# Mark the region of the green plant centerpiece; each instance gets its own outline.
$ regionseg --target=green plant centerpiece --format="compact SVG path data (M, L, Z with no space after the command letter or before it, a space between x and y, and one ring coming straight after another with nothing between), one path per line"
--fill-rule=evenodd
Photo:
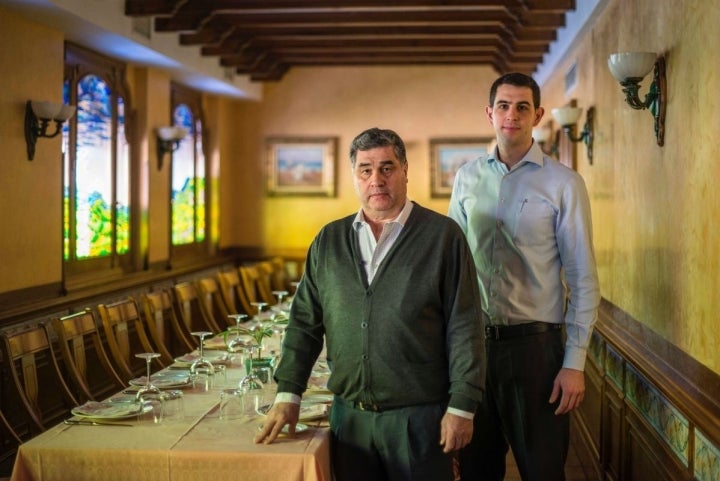
M271 337L274 332L271 326L261 325L256 325L251 327L242 327L238 330L240 335L250 336L253 339L257 354L254 358L252 354L245 359L245 364L246 372L249 374L253 367L274 367L274 357L262 357L263 340L267 337Z

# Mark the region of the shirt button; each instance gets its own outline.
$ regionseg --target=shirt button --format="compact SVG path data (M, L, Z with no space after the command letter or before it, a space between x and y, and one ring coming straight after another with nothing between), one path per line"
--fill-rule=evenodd
M368 327L368 323L366 322L362 322L361 324L361 328L364 329L366 329Z
M362 357L363 360L366 360L370 357L366 354L363 354Z

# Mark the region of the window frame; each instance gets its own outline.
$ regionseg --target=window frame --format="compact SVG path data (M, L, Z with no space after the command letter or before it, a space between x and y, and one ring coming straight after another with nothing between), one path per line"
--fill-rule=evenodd
M211 197L209 179L210 165L207 144L207 129L202 104L202 94L198 91L174 82L171 85L170 123L174 123L174 112L179 105L184 104L192 111L194 123L199 121L201 126L200 133L194 127L193 132L189 132L183 142L192 142L192 146L197 146L198 135L200 136L202 153L204 162L204 189L203 193L204 211L204 237L202 241L178 245L173 244L172 178L175 161L174 157L171 153L170 170L170 179L169 200L171 207L168 223L168 239L171 263L187 263L212 256L212 241L210 233L211 205ZM198 161L197 157L198 153L193 147L194 157L194 167ZM198 205L196 198L195 208Z
M73 116L68 123L69 132L66 154L63 158L62 194L64 198L65 172L67 162L69 187L68 225L70 234L69 246L70 258L65 258L65 246L64 232L61 232L63 247L62 255L63 271L63 282L67 288L68 284L85 281L91 283L101 277L120 276L126 272L136 270L137 222L136 207L137 203L136 190L134 151L131 133L133 131L134 119L130 90L126 80L126 64L66 41L65 48L65 58L64 83L69 82L70 104L77 105L77 87L80 80L88 75L95 75L107 83L111 90L112 117L110 130L112 134L111 153L112 217L113 227L112 252L108 256L77 259L76 254L76 184L77 126L78 116ZM117 251L117 212L115 208L117 195L118 177L118 129L119 115L118 106L121 97L124 105L124 132L129 151L129 169L128 176L130 217L129 222L130 235L128 252L120 254ZM63 227L65 223L66 212L63 206Z

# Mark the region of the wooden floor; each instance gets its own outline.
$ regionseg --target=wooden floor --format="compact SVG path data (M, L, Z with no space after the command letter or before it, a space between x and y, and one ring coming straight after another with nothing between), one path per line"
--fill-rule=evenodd
M582 465L573 445L571 442L565 469L566 481L587 481L587 479ZM521 481L521 478L511 452L509 452L506 459L506 472L505 481Z

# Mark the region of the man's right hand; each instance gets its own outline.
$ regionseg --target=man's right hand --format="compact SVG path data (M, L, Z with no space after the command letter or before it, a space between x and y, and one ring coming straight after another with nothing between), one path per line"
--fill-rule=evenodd
M268 413L261 430L254 438L254 443L270 444L277 438L285 425L289 425L289 433L293 436L299 417L300 404L281 402L274 404Z

